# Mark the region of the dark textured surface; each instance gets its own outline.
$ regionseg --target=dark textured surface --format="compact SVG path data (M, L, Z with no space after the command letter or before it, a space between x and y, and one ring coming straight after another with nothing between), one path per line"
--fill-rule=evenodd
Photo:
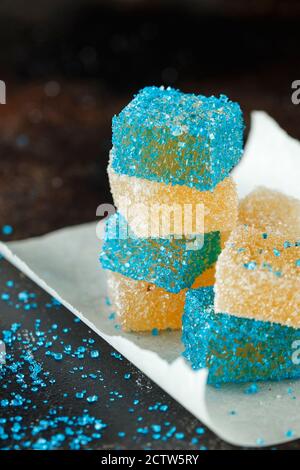
M0 428L0 448L23 448L24 444L29 440L31 449L39 438L45 438L49 443L52 436L65 432L66 427L63 422L56 428L33 434L30 429L48 414L50 409L57 410L57 416L81 416L84 409L88 410L89 415L102 420L108 426L101 431L102 437L80 447L82 448L105 449L197 449L201 447L212 449L227 449L232 448L207 429L200 435L195 431L202 424L125 359L112 356L113 349L103 340L91 331L82 323L74 323L74 316L62 306L50 309L45 307L51 300L50 296L34 284L3 259L0 262L0 324L1 340L4 330L9 330L14 323L21 324L18 330L19 340L6 347L6 353L12 356L14 360L7 360L8 370L0 382L0 415L9 421L3 426L9 437L4 440ZM24 382L31 384L30 371L23 367L16 372L11 366L21 360L24 340L29 340L25 350L43 367L39 376L44 378L47 386L34 392L31 385L25 390L17 379L17 374L24 373ZM37 309L17 309L6 301L1 300L1 295L8 290L13 305L18 301L18 294L25 291L36 295ZM63 354L63 359L59 361L45 354L47 350L54 352L64 351L64 345L70 345L73 352L80 346L84 346L88 349L81 360L68 354ZM21 440L12 439L11 424L9 420L16 416L22 416L22 427L27 427ZM19 406L1 406L1 400L13 398L14 394L20 394L25 398L31 400L27 410ZM39 338L36 332L36 319L41 319L39 330L44 333L43 338L44 344L51 340L54 345L49 348L41 347L33 350ZM157 439L153 438L152 425L161 425L161 438ZM158 402L167 407L166 411L148 409ZM96 403L88 403L85 397L96 394L99 398ZM87 391L84 399L76 399L75 393L84 389ZM72 437L68 437L58 448L69 448ZM83 426L84 434L90 436L93 431L92 426ZM90 350L98 350L100 354L99 358L90 358ZM173 426L177 428L167 440L162 439ZM15 286L8 289L5 284L13 279ZM82 339L91 339L96 341L90 346ZM137 430L145 427L148 431L144 434ZM95 374L98 379L91 379L88 374ZM197 444L190 442L195 437L199 439ZM119 437L118 432L125 432L125 437ZM130 379L125 379L124 374L131 374ZM55 331L50 327L54 324L58 325ZM50 373L45 380L44 372ZM183 436L176 437L177 433L183 433ZM64 328L68 328L68 333L64 333ZM83 380L82 374L89 376ZM53 335L57 335L57 339L53 340ZM81 366L83 370L74 370ZM68 397L63 397L64 393L68 393Z

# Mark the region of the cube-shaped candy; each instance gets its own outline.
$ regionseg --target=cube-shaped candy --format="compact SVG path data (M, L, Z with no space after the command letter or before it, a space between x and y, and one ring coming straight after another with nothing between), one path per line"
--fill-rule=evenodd
M230 101L226 96L222 95L218 98L184 93L170 88L146 87L138 93L132 101L119 114L113 118L113 143L115 155L112 165L116 173L128 175L160 182L183 185L196 188L201 191L212 189L229 174L230 170L238 163L242 155L243 141L243 121L241 109L238 104Z
M171 293L146 281L137 281L124 276L115 272L107 271L108 287L108 292L119 321L124 331L151 331L154 329L162 330L167 329L181 329L181 321L185 299L186 289L182 290L178 293ZM214 284L214 269L210 268L196 279L194 286L205 286Z
M240 202L239 209L239 222L256 228L262 232L271 232L293 240L300 239L300 200L285 195L277 191L268 189L263 187L259 187L247 196Z
M224 249L218 259L216 270L215 299L215 307L217 312L228 313L238 316L279 323L295 327L300 327L300 242L269 232L263 232L249 226L241 226L233 231Z
M214 294L212 286L207 288L191 289L187 291L184 313L182 320L183 326L183 341L185 348L184 356L189 360L194 369L209 368L208 382L212 384L219 384L229 382L246 382L264 380L271 380L292 379L300 377L300 330L290 327L263 321L258 321L214 312Z
M122 274L132 279L147 281L170 292L177 293L181 290L192 286L196 278L215 263L221 250L221 239L219 231L205 234L199 234L193 241L183 237L178 239L173 236L166 238L138 238L132 233L123 217L117 213L108 219L106 229L102 252L100 258L103 268Z
M246 225L240 227L233 232L227 245L218 260L215 290L216 294L215 305L217 312L222 312L299 327L300 323L300 295L299 291L300 283L300 201L273 190L258 188L240 202L239 221Z
M230 231L236 226L238 214L238 199L235 184L230 177L226 178L215 187L213 191L201 191L185 186L167 184L129 176L117 174L110 164L108 171L111 190L115 204L119 211L123 214L132 230L140 237L154 236L163 237L170 234L181 234L188 235L201 232Z

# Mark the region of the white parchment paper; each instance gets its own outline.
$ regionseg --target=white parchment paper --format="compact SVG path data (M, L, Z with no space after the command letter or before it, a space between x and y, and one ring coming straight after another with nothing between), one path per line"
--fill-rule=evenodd
M181 357L182 347L179 332L165 332L158 335L126 333L117 328L115 320L111 318L111 310L106 301L106 285L105 272L101 269L98 258L102 243L96 238L96 224L92 223L61 230L45 236L0 246L2 254L49 293L57 297L63 304L192 413L226 441L240 446L273 445L300 437L300 381L260 384L257 393L249 394L247 384L239 385L229 384L217 389L206 385L207 370L193 372ZM290 137L264 112L253 112L251 130L243 159L233 172L233 176L237 183L239 195L244 196L259 184L278 190L300 199L300 143Z

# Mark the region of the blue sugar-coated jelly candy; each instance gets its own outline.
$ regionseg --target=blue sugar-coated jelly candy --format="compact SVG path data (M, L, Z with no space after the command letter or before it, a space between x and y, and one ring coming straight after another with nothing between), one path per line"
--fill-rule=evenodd
M116 173L143 178L159 182L182 185L196 188L201 191L211 190L228 175L230 171L239 161L242 155L244 123L240 106L222 95L218 98L192 94L186 94L172 88L146 87L138 93L132 101L114 118L112 122L114 155L112 166Z
M209 369L208 380L209 384L219 384L229 382L249 382L267 380L295 379L300 377L300 330L279 324L238 317L229 314L215 313L214 308L214 296L213 287L187 290L183 320L183 334L182 338L185 348L184 356L188 359L194 369L205 368Z
M170 292L176 293L185 288L191 287L198 276L215 263L221 250L220 232L213 232L197 235L194 241L184 237L178 238L171 236L167 238L137 238L130 230L125 219L117 212L107 220L103 246L100 260L103 268L119 273L132 279L147 281L165 289Z

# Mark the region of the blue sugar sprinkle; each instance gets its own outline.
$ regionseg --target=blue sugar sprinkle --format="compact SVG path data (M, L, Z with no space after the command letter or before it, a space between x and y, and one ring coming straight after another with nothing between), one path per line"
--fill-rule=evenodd
M245 389L244 393L247 394L254 394L258 393L259 389L258 385L254 383L252 384L248 387Z
M87 402L92 403L97 402L98 400L98 396L96 395L91 395L93 396L88 396L87 398Z
M29 142L29 137L25 134L20 134L16 139L16 143L17 147L22 148L28 146Z
M268 234L267 233L263 233L262 236L263 239L267 239L268 238Z
M257 266L256 262L252 261L252 262L245 263L244 266L246 269L251 270L255 270Z
M63 358L63 354L61 353L52 353L52 357L57 361L61 361Z
M167 406L169 405L161 405L159 408L160 411L165 412L167 411L169 407Z
M129 379L131 378L131 374L129 373L125 373L124 375L124 379L128 380Z
M256 440L256 444L260 446L263 445L264 445L265 441L263 440L265 439L259 438Z
M177 440L181 440L184 439L185 436L184 433L178 432L180 433L175 433L175 437Z
M280 251L275 248L274 247L273 252L276 257L279 257L281 255Z
M200 427L196 428L196 433L199 435L203 435L205 433L205 429L203 427Z
M300 267L300 259L298 259L297 261L296 259L295 265L298 267Z
M146 87L138 93L128 106L123 109L119 115L113 118L113 155L112 166L116 173L148 179L160 182L183 185L196 188L201 191L213 189L219 181L223 180L239 161L242 155L243 143L243 131L244 127L242 115L239 105L230 101L226 96L222 95L218 98L184 93L170 88Z
M159 334L159 330L157 328L153 328L151 333L152 333L153 336L158 336Z
M118 353L115 351L114 351L110 353L110 355L120 361L124 360L123 359L123 356L119 353Z
M100 352L98 350L94 350L90 352L90 356L93 358L98 358L100 356Z
M294 436L294 431L290 429L286 431L285 436L289 438Z
M12 234L13 232L13 227L10 225L4 225L2 228L2 234L8 236Z
M151 426L152 430L156 433L160 433L161 429L161 426L159 425L154 425L156 424L152 425Z
M149 432L148 427L142 427L144 428L139 428L137 429L137 433L146 435Z

